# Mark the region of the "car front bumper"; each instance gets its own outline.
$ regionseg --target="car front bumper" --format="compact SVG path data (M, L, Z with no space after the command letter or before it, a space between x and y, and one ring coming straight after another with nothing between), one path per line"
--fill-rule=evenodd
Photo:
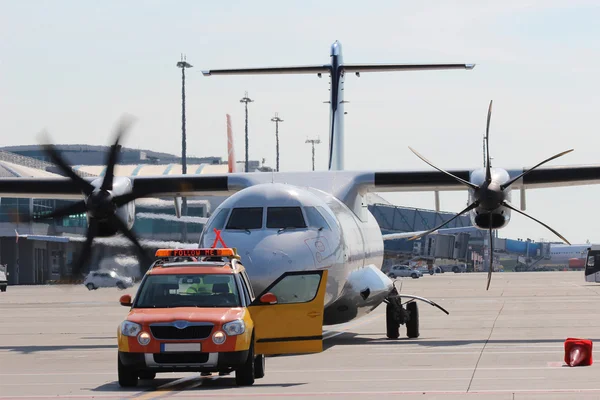
M189 352L155 353L118 352L119 359L124 366L140 371L167 372L212 372L231 371L241 366L246 362L248 355L248 350L240 351L213 353Z

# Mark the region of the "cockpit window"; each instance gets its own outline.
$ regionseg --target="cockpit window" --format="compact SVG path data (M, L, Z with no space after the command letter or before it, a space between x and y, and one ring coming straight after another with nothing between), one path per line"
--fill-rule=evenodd
M316 208L312 206L304 207L308 222L308 226L313 228L317 228L330 229L330 228L326 220Z
M238 229L242 230L249 229L261 229L262 225L263 207L253 207L251 208L234 208L231 213L231 215L227 224L226 229Z
M226 220L228 214L230 210L229 208L225 208L220 210L211 222L207 228L207 232L213 232L213 229L222 230Z
M267 210L267 228L306 228L306 224L300 207L269 207Z

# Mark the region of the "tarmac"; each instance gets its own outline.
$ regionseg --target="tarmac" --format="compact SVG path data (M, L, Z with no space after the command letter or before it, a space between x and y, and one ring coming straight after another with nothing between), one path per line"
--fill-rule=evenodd
M236 387L233 375L204 377L188 373L160 373L155 380L141 381L136 389L123 389L118 386L116 332L129 309L119 305L118 300L123 293L135 294L135 288L122 291L112 287L89 292L84 286L9 286L7 293L0 293L0 399L41 398L104 398L119 399L208 398L407 399L483 399L488 400L577 399L600 399L600 366L569 367L564 364L564 342L569 336L600 341L600 284L586 283L582 272L533 272L529 273L494 273L489 292L485 290L486 273L442 274L415 279L404 278L401 292L427 297L437 302L449 311L450 316L425 303L419 303L421 336L416 339L406 339L404 326L399 340L386 340L385 335L385 308L381 306L367 316L347 324L324 328L324 351L318 354L268 357L266 361L266 375L250 387Z

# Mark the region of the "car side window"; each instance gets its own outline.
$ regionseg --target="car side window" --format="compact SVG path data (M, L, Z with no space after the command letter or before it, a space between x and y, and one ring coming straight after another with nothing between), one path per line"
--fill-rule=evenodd
M252 301L254 300L255 296L254 292L247 275L245 272L243 272L239 275L241 276L245 286L247 289L250 297Z

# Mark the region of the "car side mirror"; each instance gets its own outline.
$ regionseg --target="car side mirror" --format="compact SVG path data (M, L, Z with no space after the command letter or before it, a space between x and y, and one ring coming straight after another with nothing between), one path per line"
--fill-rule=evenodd
M265 294L260 297L260 302L262 303L273 304L277 304L277 297L273 294L269 292Z
M130 295L127 294L120 297L120 304L123 306L131 306L132 304L132 300L131 295Z

